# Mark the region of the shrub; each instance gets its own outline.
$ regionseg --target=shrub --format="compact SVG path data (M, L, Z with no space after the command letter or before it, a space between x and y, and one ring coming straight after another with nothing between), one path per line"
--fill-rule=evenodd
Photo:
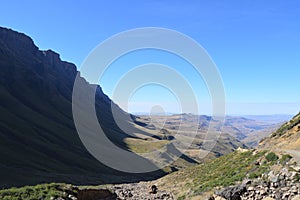
M298 174L296 174L295 179L296 182L299 182L300 178L300 175Z
M267 154L266 157L266 158L268 162L273 161L275 161L279 159L279 157L273 152L271 152Z

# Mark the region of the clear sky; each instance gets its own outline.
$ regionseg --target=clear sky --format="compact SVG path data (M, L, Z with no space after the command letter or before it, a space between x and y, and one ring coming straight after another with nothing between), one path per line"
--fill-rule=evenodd
M30 36L41 49L52 49L60 54L62 59L75 63L79 68L83 61L94 47L107 38L117 33L130 29L142 27L162 27L177 30L193 38L205 48L218 67L223 79L227 100L227 114L281 114L285 113L294 114L300 110L300 93L298 89L300 82L300 1L294 0L280 1L272 0L262 1L258 0L232 1L185 1L169 0L89 1L53 0L49 1L29 0L25 2L14 0L0 2L0 25L25 33ZM145 62L159 61L174 66L179 71L185 64L175 58L170 61L171 55L144 51L123 59L118 60L111 70L111 75L107 74L100 83L106 93L112 97L113 86L122 73L135 65ZM165 90L165 97L152 94L164 89L156 86L141 88L132 99L130 112L142 112L149 111L149 104L163 103L170 106L165 110L169 112L177 112L176 106L172 106L175 98ZM196 81L192 71L182 70L190 80L192 87L196 90L199 98L206 102L208 92L202 92L206 88L201 80ZM151 54L151 58L146 56Z

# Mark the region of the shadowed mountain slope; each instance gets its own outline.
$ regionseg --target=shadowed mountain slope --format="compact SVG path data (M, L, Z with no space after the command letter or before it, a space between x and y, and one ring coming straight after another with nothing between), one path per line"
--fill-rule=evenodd
M129 174L110 169L99 162L90 155L80 141L74 125L72 113L72 93L74 81L78 73L74 64L62 61L57 53L51 50L41 51L34 44L31 38L23 34L4 28L0 28L0 145L0 187L16 186L20 185L54 181L59 182L70 182L78 184L122 182L150 179L164 174L161 170L151 174ZM81 77L81 82L85 82L83 90L88 90L96 86L96 111L102 127L110 140L123 149L128 149L124 139L135 137L128 135L118 128L112 116L111 103L116 107L118 115L122 116L126 113L119 108L104 94L99 86L90 85ZM135 130L139 130L128 121L128 126Z

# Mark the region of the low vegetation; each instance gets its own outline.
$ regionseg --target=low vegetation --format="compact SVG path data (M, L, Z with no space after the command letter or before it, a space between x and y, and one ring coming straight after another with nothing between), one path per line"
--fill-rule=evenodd
M270 162L272 161L276 161L280 158L273 152L271 152L266 155L266 160Z
M286 154L282 155L282 157L280 159L280 164L284 165L293 158L292 157L292 156L288 154Z
M165 140L149 141L140 139L128 138L126 138L125 141L127 145L130 150L136 153L147 153L152 152L156 150L158 150L162 148L168 144L168 142L169 141Z
M66 184L50 183L52 184L42 184L34 186L27 186L20 188L14 188L2 190L0 190L0 199L3 200L36 200L38 199L49 200L54 197L66 197L67 193L64 191L69 190ZM77 191L71 191L75 193Z
M232 153L213 160L204 164L195 167L191 167L184 170L175 173L163 178L161 182L162 187L171 188L170 183L174 184L173 186L176 190L182 192L177 194L178 197L184 199L191 196L196 196L212 190L217 187L224 187L232 185L246 178L253 179L259 177L263 174L269 171L271 166L275 164L276 160L278 160L278 156L274 152L267 153L267 151L261 151L249 150L245 152L236 151ZM286 155L281 159L286 160L289 156Z

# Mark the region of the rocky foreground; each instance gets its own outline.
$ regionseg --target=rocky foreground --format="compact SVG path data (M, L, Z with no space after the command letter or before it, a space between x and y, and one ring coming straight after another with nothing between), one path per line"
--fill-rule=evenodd
M71 186L66 190L64 187L65 195L67 197L62 197L52 198L52 200L171 200L175 199L172 194L165 191L159 189L154 185L149 184L149 182L138 182L140 183L121 184L117 185L109 186L105 189L101 188L102 189L92 188L80 189L75 186Z
M156 192L152 190L151 185L150 186L148 182L139 182L141 183L127 184L117 185L113 187L113 189L117 195L117 199L123 200L127 199L136 200L142 200L140 199L150 200L154 199L161 200L173 200L174 198L172 194L158 188Z
M278 173L274 173L274 171L270 171L268 174L264 174L262 177L252 180L244 180L241 184L216 191L214 195L208 199L211 200L300 200L300 184L299 180L300 178L300 170L299 166L294 168L296 169L290 168L291 169L283 168Z
M292 168L288 168L283 168L278 172L271 171L267 174L264 174L260 177L252 180L248 179L245 180L240 184L217 190L214 195L206 200L300 200L300 167L296 167ZM58 198L54 200L99 200L97 199L116 200L171 200L176 199L172 194L158 188L153 189L154 185L149 182L138 182L140 183L123 184L108 186L107 189L80 189L77 197L70 195L66 198Z

